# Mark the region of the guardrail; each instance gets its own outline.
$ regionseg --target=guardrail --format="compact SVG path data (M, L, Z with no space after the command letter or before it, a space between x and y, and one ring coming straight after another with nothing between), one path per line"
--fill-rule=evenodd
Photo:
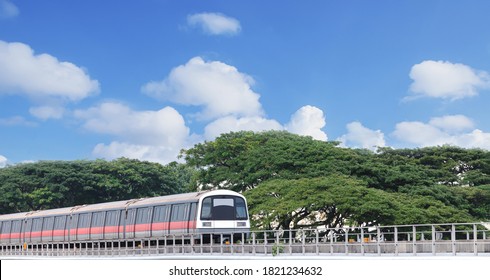
M0 245L0 256L85 257L113 257L144 256L227 255L272 256L286 255L297 256L346 256L350 255L355 256L444 255L490 255L490 229L483 223L462 223L458 224L399 225L391 226L328 228L268 231L270 230L253 231L246 233L213 233L212 238L207 234L170 235L158 237L153 237L123 240L103 240L32 243L4 244Z

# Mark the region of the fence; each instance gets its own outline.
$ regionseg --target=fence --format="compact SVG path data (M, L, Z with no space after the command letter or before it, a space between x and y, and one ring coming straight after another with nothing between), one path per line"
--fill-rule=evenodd
M490 229L482 223L464 223L459 224L399 225L393 226L326 228L270 231L264 230L245 233L214 233L211 237L207 234L168 235L157 237L122 240L98 240L45 243L1 244L0 249L0 256L87 257L100 257L105 258L135 256L160 256L164 255L173 256L223 255L272 256L286 255L297 256L346 256L350 255L354 256L445 255L490 255Z

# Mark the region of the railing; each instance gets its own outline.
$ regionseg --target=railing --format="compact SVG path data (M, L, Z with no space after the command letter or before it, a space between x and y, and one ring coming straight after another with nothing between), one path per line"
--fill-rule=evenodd
M13 244L1 244L0 249L0 256L10 256L77 257L110 257L167 256L233 255L256 256L329 256L360 256L455 255L490 255L490 229L481 223L405 225L368 227L330 228L268 231L252 231L248 233L213 233L212 238L207 234L172 235L124 240L99 240L60 242L54 243L48 242Z

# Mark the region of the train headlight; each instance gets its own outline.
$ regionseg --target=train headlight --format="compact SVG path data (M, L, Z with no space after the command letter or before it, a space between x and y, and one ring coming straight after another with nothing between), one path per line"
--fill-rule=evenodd
M245 222L237 222L237 226L240 227L246 227L247 223Z
M202 226L205 227L211 227L211 222L202 222Z

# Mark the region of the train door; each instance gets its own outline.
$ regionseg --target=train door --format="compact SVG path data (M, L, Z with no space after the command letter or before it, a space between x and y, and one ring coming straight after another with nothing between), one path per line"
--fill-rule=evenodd
M151 235L152 237L156 237L163 236L169 233L169 222L170 206L168 205L161 205L159 206L155 206L153 210L153 215L151 227Z
M119 231L119 225L118 227L119 221L119 217L120 211L116 210L110 210L112 211L107 211L106 215L106 219L104 225L104 239L115 239L118 237Z
M41 217L39 218L34 218L32 223L31 238L31 242L37 242L41 241L42 228L43 218Z
M136 209L127 209L124 213L124 217L125 217L123 222L124 228L123 238L134 238L135 228L135 223Z
M150 221L151 213L151 209L153 209L149 207L146 207L142 208L138 208L136 212L135 229L135 237L150 237L151 231Z
M45 242L48 241L53 241L53 233L54 221L54 217L52 216L50 217L45 217L43 220L43 224L41 232L41 241Z
M189 213L188 217L189 216L187 228L188 228L188 233L195 233L196 225L197 206L197 203L192 203L190 204Z
M21 229L23 222L22 220L14 220L12 223L11 235L11 239L12 243L20 243L21 241Z
M119 210L118 233L118 238L120 239L124 239L125 237L125 226L126 214L126 210L121 210L120 212Z
M63 216L57 216L55 217L53 235L53 241L65 241L65 236L66 220L67 216L65 215L61 215Z
M11 225L12 222L9 220L5 221L3 221L2 224L1 234L3 241L3 243L10 243L10 239Z
M91 213L81 213L80 215L79 213L77 228L76 232L77 238L78 241L87 240L90 238L90 231L91 217Z
M78 240L77 237L77 227L79 214L71 214L68 218L67 225L68 237L68 241L74 241Z
M90 239L93 240L99 239L103 239L104 229L105 217L106 213L107 212L104 211L100 212L93 212L92 215L90 227Z
M177 234L188 233L188 216L189 206L188 202L187 204L181 203L183 204L174 204L171 206L171 210L169 228L169 233L172 234Z
M23 223L22 232L22 238L23 242L31 242L31 235L32 223L32 219L25 219Z

